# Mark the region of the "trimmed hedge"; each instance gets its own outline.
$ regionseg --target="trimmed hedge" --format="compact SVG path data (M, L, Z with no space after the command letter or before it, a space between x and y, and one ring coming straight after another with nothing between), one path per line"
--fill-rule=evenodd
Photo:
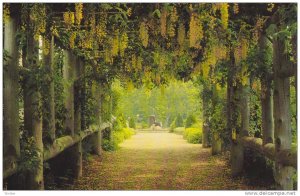
M173 131L174 133L182 135L184 134L185 128L183 127L176 127Z
M198 144L202 143L202 126L201 128L199 127L195 127L191 128L186 128L184 131L183 136L189 143Z
M104 140L102 146L102 148L106 151L113 151L118 149L119 148L119 144L123 142L125 139L129 139L131 136L135 134L135 133L134 129L130 128L122 128L121 130L117 131L113 131L112 134L112 139L110 140Z

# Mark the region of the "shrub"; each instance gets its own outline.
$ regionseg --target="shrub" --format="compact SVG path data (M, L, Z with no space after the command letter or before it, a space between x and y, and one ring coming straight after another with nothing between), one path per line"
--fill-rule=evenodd
M170 132L174 132L175 127L176 129L176 124L175 120L171 123L170 128Z
M113 124L113 127L114 131L121 131L123 127L127 127L126 122L126 121L123 115L121 115L123 114L119 115L116 119Z
M197 121L196 117L192 114L190 114L187 118L186 120L185 127L188 128L192 126L193 124L197 123Z
M105 139L104 138L102 148L106 151L113 151L119 149L119 144L123 142L124 140L130 138L133 134L134 136L135 132L134 129L130 128L122 128L121 130L117 131L113 131L112 134L112 138L111 140Z
M135 133L134 129L130 128L123 128L124 139L129 139L131 136L135 134Z
M111 140L105 139L104 138L102 145L102 149L106 151L113 151L117 149L118 147L116 143Z
M124 132L122 131L116 131L114 132L113 132L112 136L112 140L117 144L122 143L124 140Z
M184 125L183 119L181 115L179 113L176 118L175 123L176 127L183 127Z
M147 122L142 122L141 127L142 125L143 130L145 128L149 128L149 126Z
M200 127L196 128L186 128L184 132L183 136L189 143L198 144L202 142L202 128L198 128Z
M177 134L183 135L185 130L185 127L176 127L173 132Z
M134 128L135 130L136 126L134 118L130 118L129 122L129 126L130 128Z

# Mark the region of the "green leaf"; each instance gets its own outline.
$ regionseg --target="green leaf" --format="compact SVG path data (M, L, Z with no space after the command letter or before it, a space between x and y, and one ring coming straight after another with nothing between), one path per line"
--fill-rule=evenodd
M266 33L269 35L273 36L275 33L277 28L275 24L271 24L266 30Z
M154 17L156 14L159 19L161 17L161 13L159 9L157 9L152 13Z

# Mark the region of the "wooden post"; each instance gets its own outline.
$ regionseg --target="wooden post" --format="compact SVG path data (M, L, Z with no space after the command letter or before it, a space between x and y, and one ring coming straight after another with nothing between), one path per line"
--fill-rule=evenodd
M28 131L29 135L34 138L35 144L39 152L39 165L34 172L30 173L27 179L26 178L28 185L28 189L35 190L44 189L43 172L43 152L42 129L42 120L41 99L41 95L38 89L38 84L36 80L34 80L34 75L39 68L38 61L38 47L39 45L38 40L34 40L33 31L28 29L27 42L27 62L26 67L32 71L25 80L24 89L24 128Z
M249 115L248 94L245 90L243 86L237 87L238 86L233 84L236 79L237 75L237 67L234 55L233 49L231 49L230 54L230 59L231 61L229 66L229 70L228 70L230 74L227 79L227 128L229 136L231 136L230 140L231 142L231 170L232 176L236 176L240 174L242 170L243 166L244 152L243 146L237 142L237 138L241 137L246 134L249 128ZM242 121L241 130L238 130L238 118L239 112L240 110Z
M203 126L203 130L202 143L202 147L204 148L208 148L210 146L209 143L209 135L210 129L208 124L204 121Z
M249 102L249 87L248 85L244 86L240 83L240 90L239 88L240 94L239 105L239 109L241 117L241 129L240 131L236 131L237 139L244 137L249 135L249 121L250 117ZM236 176L240 175L243 170L244 160L244 148L242 144L238 142L234 142L232 146L231 167L232 176Z
M290 150L292 141L291 127L290 106L290 81L289 77L282 77L283 73L288 65L288 55L285 51L285 40L278 38L273 38L273 60L274 82L274 119L275 153L275 157L281 150ZM294 168L281 165L277 160L275 163L274 177L277 185L277 189L284 190L293 190L293 182L292 177L294 170ZM278 15L275 20L276 22L280 19Z
M64 77L67 81L66 91L67 97L66 95L65 105L68 112L66 122L66 129L67 133L73 137L78 134L81 129L81 109L79 101L80 93L80 83L76 80L79 76L80 72L80 66L78 58L69 50L64 50L64 56L65 60L64 69ZM70 150L70 154L69 154L71 162L70 166L73 171L74 178L79 178L82 174L82 142L80 141L73 145Z
M75 61L75 57L73 53L69 50L64 50L64 63L63 74L64 78L66 81L65 91L66 93L65 106L67 110L67 114L66 118L65 127L66 133L72 136L74 136L74 81Z
M52 36L45 36L43 40L43 56L44 68L47 74L49 74L48 80L49 80L43 88L43 137L43 141L49 144L52 144L55 139L55 111L54 90L54 81L53 77L54 61L54 37Z
M261 84L261 97L262 117L262 125L263 145L264 145L268 143L273 143L274 138L273 113L273 105L272 100L273 102L272 90L271 83L272 85L272 80L270 76L270 73L266 73L260 78ZM260 36L258 41L259 49L262 53L266 52L267 48L267 39L265 33L266 32L261 32Z
M8 174L15 170L17 166L17 159L20 155L19 118L18 92L19 85L18 83L19 79L18 70L18 49L16 40L17 26L17 19L10 16L6 22L5 20L4 27L4 50L7 54L9 58L5 58L3 70L3 158L4 156L3 165L3 170L4 174Z
M96 89L94 93L94 97L97 103L95 110L96 110L95 115L96 113L97 123L96 121L97 126L100 126L102 122L101 113L101 106L102 108L101 101L101 90L103 90L100 84L96 83L93 85L96 85L95 89ZM101 129L94 134L92 139L93 143L93 152L98 155L101 155L102 149L102 134Z
M206 97L206 92L209 88L208 85L210 84L204 84L203 88L202 97L202 109L203 121L203 125L202 129L203 129L202 143L202 147L204 148L208 148L210 145L209 140L210 130L208 116L207 112L209 101Z
M219 133L215 132L213 132L212 137L212 155L216 155L221 153L222 149L222 143L221 139L219 135Z
M224 150L233 150L232 148L235 144L235 142L232 138L232 133L236 130L237 126L237 103L236 99L237 89L236 85L234 85L234 80L236 77L236 69L235 64L234 53L233 48L231 48L230 53L230 60L228 72L227 83L227 90L226 111L226 128L227 130L225 135L226 136L222 138L226 141L223 143L229 143L232 145L224 145ZM232 155L234 153L231 153L231 157ZM232 156L231 159L232 161Z
M81 66L82 66L81 62L79 58L76 58L76 64L74 67L75 74L74 89L74 128L75 134L78 134L80 132L81 128L81 86L82 86L80 77L81 71Z
M221 153L222 151L222 141L220 135L220 133L215 130L212 130L212 155L216 155ZM211 104L212 110L215 110L216 104L217 106L218 99L218 95L216 89L216 84L214 84L210 86L210 90L212 95L211 100Z
M75 75L76 81L74 87L74 93L75 97L74 102L74 128L75 134L79 134L79 133L81 130L81 82L80 78L82 67L83 66L78 56L75 60L75 66L74 71L75 69ZM74 147L74 155L76 163L75 168L75 178L78 178L82 176L82 141L79 141Z

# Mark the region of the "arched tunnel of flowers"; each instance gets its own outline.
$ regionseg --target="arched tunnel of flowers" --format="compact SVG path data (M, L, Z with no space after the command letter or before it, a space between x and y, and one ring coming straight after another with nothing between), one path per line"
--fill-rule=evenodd
M147 165L158 159L164 148L171 151L163 158L170 161L170 169L166 166L165 171L179 171L176 165L183 159L189 165L189 153L201 151L201 159L195 161L196 166L202 162L213 168L221 157L227 157L230 178L250 177L253 173L266 178L267 184L264 189L297 190L297 116L296 112L297 92L297 3L218 3L3 3L3 188L11 190L22 189L38 190L45 189L56 189L53 184L64 184L68 179L79 180L93 172L84 172L93 166L87 160L91 156L99 171L107 166L100 166L117 154L133 163L127 145L131 144L144 150L145 162L131 168L133 175L137 166ZM186 186L174 181L174 185L152 185L147 188L142 183L127 189L239 189L226 183L221 187L204 187L201 180L186 181ZM177 145L164 137L176 138L182 135L187 140ZM126 189L116 183L108 189ZM103 189L97 184L92 188L85 184L84 189ZM151 147L161 145L151 157ZM111 160L111 167L119 165ZM118 147L127 138L124 147ZM148 137L149 145L143 140ZM62 190L71 188L63 185ZM161 170L153 169L154 173Z

